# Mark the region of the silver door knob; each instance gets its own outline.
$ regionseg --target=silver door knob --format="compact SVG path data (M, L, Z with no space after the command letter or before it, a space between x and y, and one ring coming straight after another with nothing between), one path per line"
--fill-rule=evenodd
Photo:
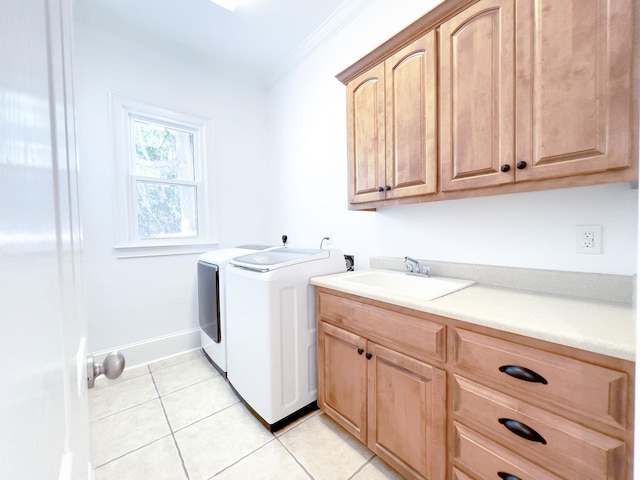
M125 359L122 353L115 351L108 354L105 358L102 363L98 363L94 362L93 356L88 357L87 362L87 374L88 388L93 388L95 384L95 378L96 378L103 374L110 379L114 379L119 377L125 368Z

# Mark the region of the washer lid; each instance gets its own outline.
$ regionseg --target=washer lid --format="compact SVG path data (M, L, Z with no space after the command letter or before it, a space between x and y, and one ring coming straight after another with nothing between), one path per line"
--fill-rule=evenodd
M319 260L329 258L330 254L328 250L314 249L296 249L284 247L240 256L232 259L230 264L238 267L261 272L265 272L301 263Z
M254 245L244 245L236 247L220 249L203 253L199 256L199 260L208 263L218 265L226 265L229 261L231 259L238 256L255 252L270 247Z

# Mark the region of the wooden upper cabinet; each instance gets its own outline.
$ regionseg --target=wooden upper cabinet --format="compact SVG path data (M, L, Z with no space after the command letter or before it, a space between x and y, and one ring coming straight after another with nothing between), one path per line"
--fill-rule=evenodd
M482 0L443 24L440 29L440 112L441 146L440 156L443 191L466 189L512 183L514 179L513 159L514 143L514 0Z
M517 180L526 180L573 175L629 167L632 161L631 148L631 48L633 37L631 32L632 12L631 0L530 0L516 2L517 55L516 60L517 79L516 88L517 120L516 129L516 161L527 162L527 167L517 171Z
M349 202L354 204L435 193L437 189L437 141L436 76L437 72L435 32L431 31L381 63L349 82L347 86L348 141L349 163Z
M632 163L631 110L631 0L611 1L603 0L482 0L441 25L440 57L441 61L441 151L442 191L450 191L500 185L510 183L572 176L630 167Z
M349 203L360 203L379 200L380 196L378 189L385 181L385 121L384 64L380 64L352 81L347 85L347 113L348 135L349 177Z
M349 208L368 208L476 196L638 180L638 81L634 62L636 55L634 0L446 0L391 39L337 76L348 86Z
M436 73L437 75L435 32L431 31L385 61L386 75L386 136L387 140L386 155L387 162L386 175L387 183L391 188L387 193L386 198L414 196L435 193L437 189L437 144Z

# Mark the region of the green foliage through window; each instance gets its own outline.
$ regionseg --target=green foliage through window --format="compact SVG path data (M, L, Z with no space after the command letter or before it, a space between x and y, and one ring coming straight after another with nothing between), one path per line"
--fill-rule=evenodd
M171 128L164 125L145 122L136 119L134 123L135 145L135 173L140 176L167 179L194 180L194 160L193 133Z
M182 237L198 236L197 187L193 183L195 179L194 156L194 133L147 121L133 120L133 127L135 155L134 164L136 178L138 237L143 238Z
M198 234L197 227L196 186L189 186L157 183L151 182L137 181L138 207L138 231L141 238L167 237L178 236L194 236Z

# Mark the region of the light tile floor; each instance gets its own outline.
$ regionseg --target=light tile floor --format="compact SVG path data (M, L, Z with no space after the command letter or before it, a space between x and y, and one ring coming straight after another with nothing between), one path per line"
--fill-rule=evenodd
M126 370L117 380L97 379L95 388L89 392L93 462L96 480L208 480L284 479L289 480L377 480L402 478L358 441L323 413L315 411L274 434L268 431L242 404L229 386L198 349L150 365Z

